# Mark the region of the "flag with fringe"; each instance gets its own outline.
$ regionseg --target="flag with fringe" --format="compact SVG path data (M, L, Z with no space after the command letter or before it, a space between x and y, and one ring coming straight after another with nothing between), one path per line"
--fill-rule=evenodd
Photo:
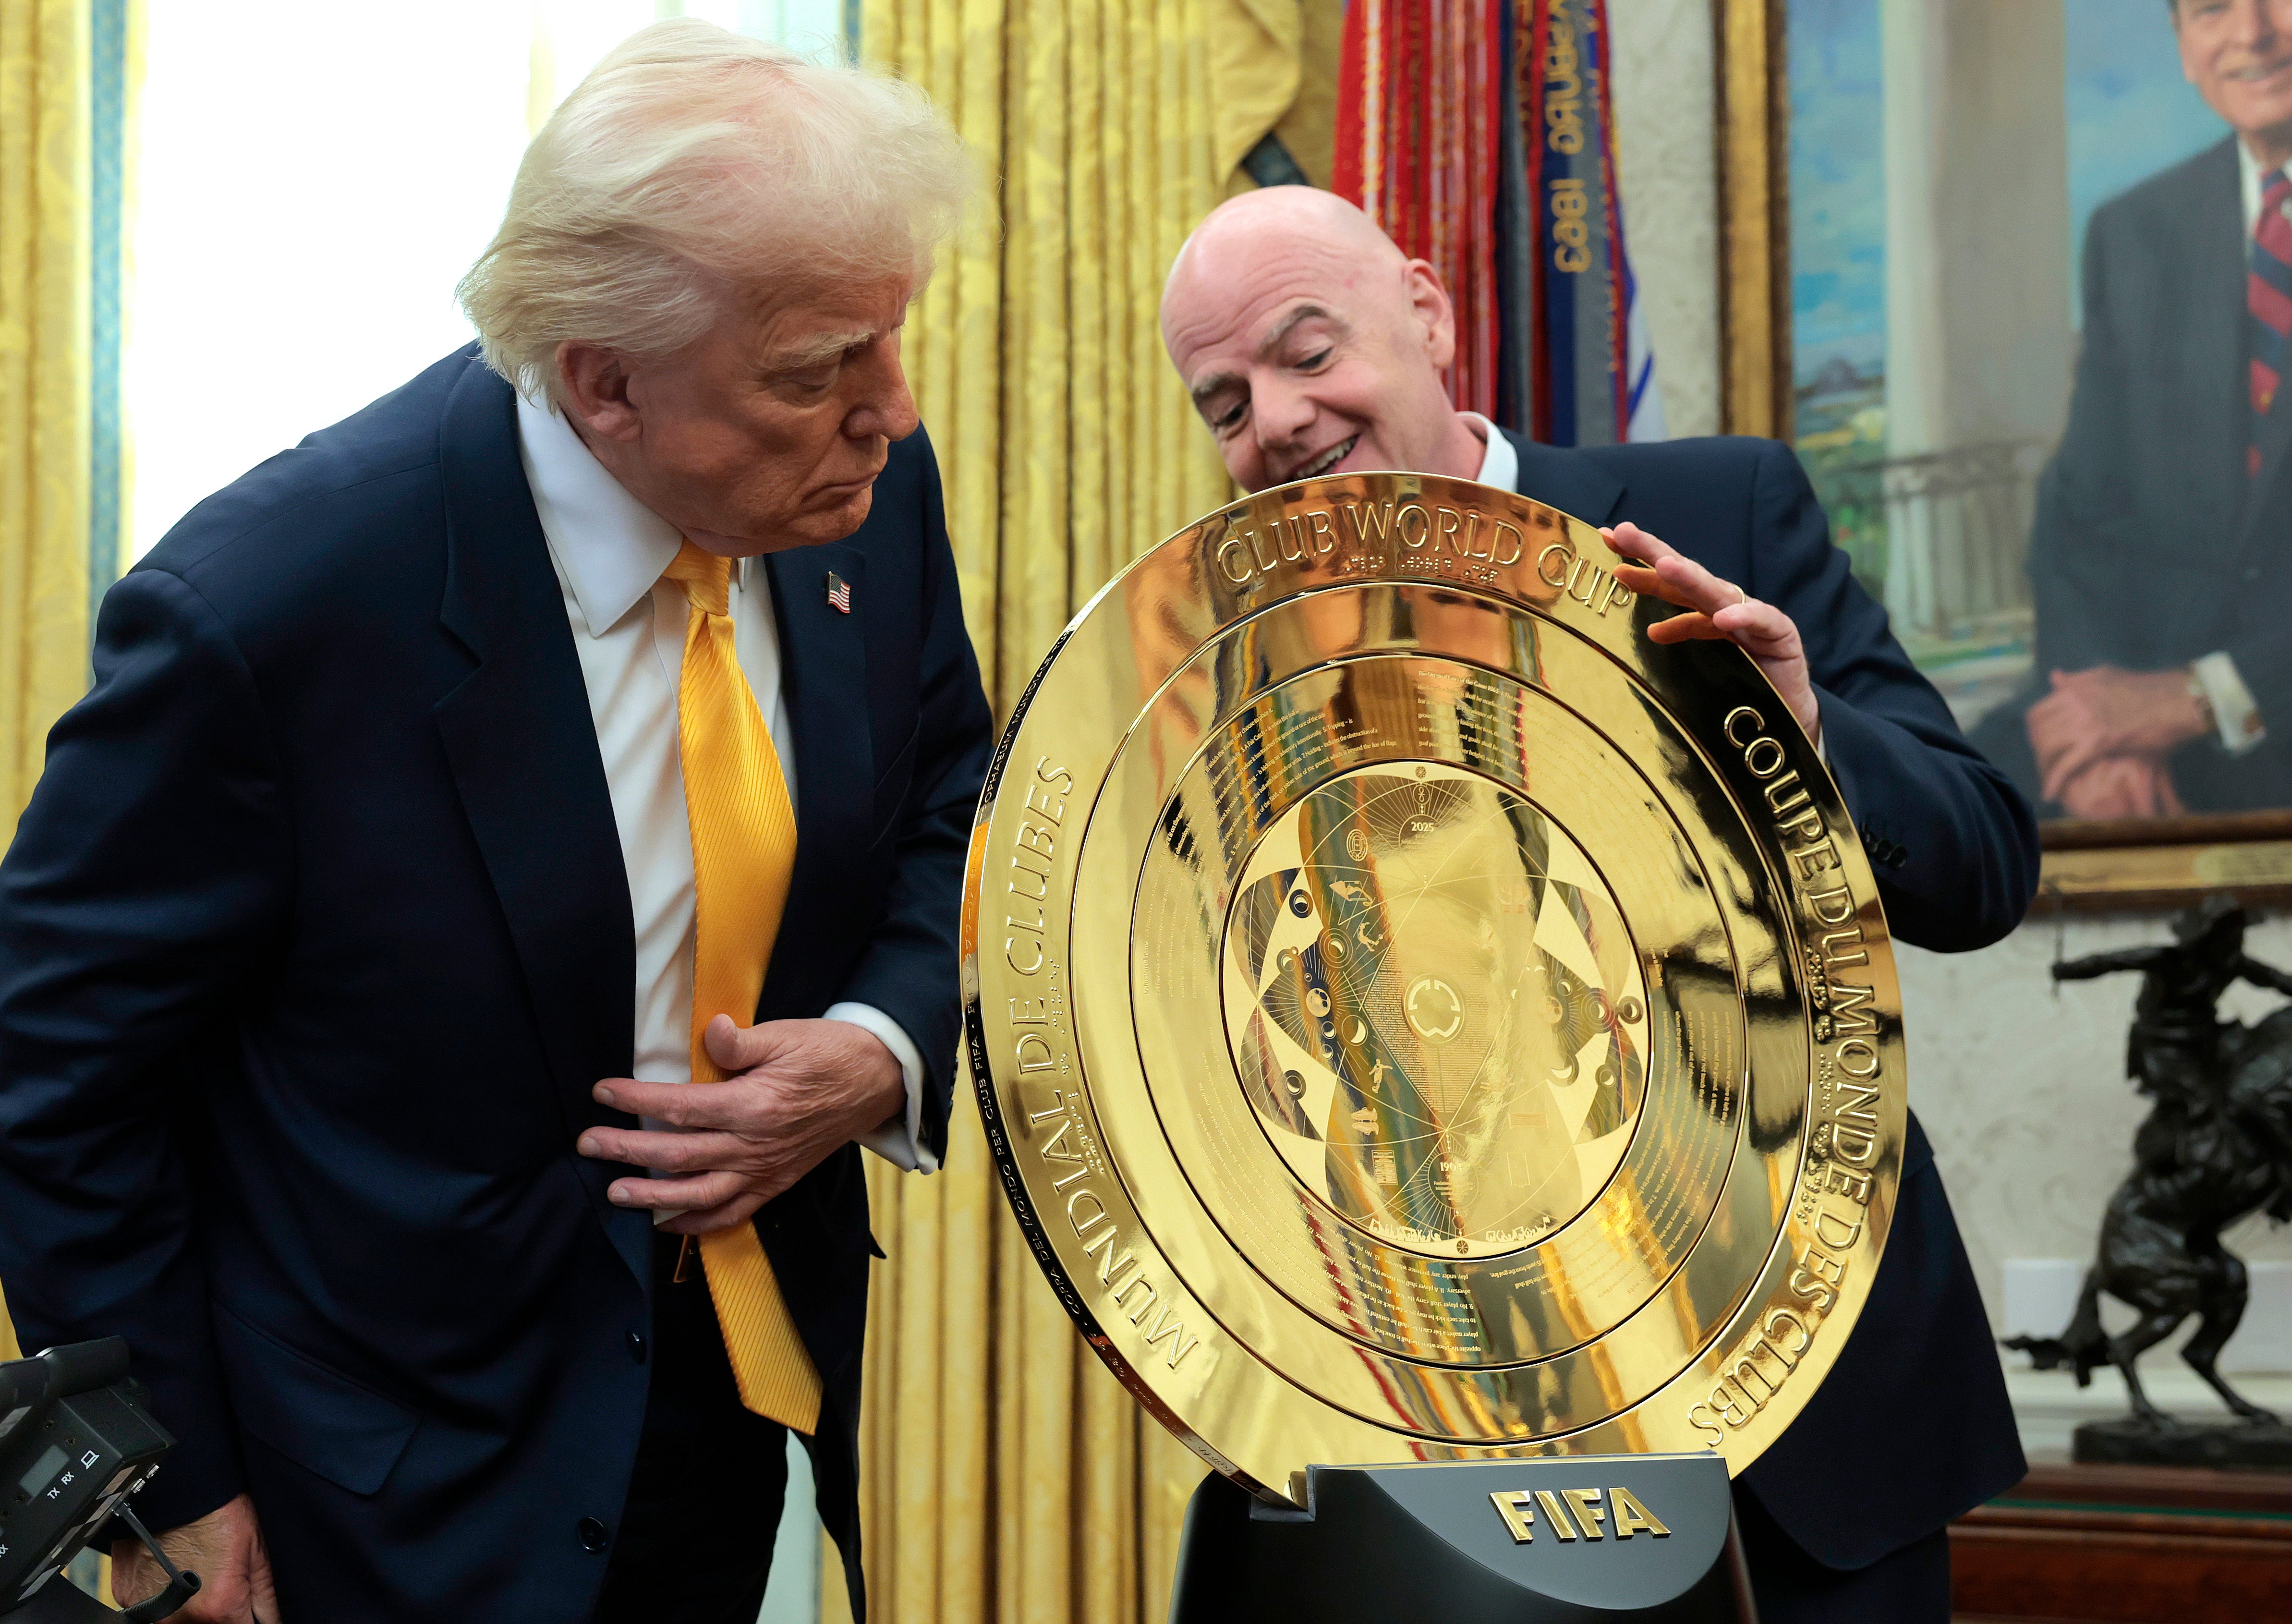
M1551 444L1586 446L1665 437L1652 357L1626 247L1617 184L1607 0L1349 0L1340 61L1332 189L1362 206L1408 254L1434 266L1456 304L1458 347L1447 382L1456 404Z

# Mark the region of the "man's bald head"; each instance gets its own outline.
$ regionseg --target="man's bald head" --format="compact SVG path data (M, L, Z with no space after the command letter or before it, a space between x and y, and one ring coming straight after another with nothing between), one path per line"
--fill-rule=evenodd
M1398 245L1360 209L1336 194L1310 186L1277 185L1242 194L1213 209L1190 235L1173 264L1162 298L1166 334L1174 299L1183 301L1202 286L1213 287L1247 265L1271 241L1287 240L1305 256L1328 259L1340 272L1375 266L1398 272L1408 263Z
M1441 378L1456 346L1452 307L1431 265L1408 257L1363 211L1333 194L1303 186L1279 186L1244 194L1213 210L1182 246L1166 284L1160 313L1166 345L1237 481L1253 490L1325 472L1391 469L1473 477L1480 466L1483 443L1451 407Z

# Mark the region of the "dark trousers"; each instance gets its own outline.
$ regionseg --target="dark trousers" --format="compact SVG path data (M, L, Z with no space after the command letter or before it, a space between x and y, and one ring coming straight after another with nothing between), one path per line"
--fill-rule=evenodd
M656 1295L648 1409L629 1494L613 1542L594 1624L755 1624L762 1605L786 1488L786 1430L741 1407L695 1245L682 1283L674 1281L681 1237L656 1236Z
M1809 1555L1774 1523L1754 1496L1739 1489L1733 1501L1761 1624L1949 1624L1950 1571L1947 1530L1939 1530L1860 1570L1843 1571L1825 1567Z

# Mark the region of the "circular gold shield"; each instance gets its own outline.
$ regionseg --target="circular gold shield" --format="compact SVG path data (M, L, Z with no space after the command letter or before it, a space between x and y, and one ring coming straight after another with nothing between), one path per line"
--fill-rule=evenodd
M1723 642L1657 646L1644 629L1674 610L1625 590L1596 529L1509 492L1430 476L1371 474L1306 481L1253 497L1196 523L1135 562L1077 618L1032 680L1003 739L974 830L964 927L968 1057L1008 1196L1042 1267L1091 1345L1152 1412L1216 1466L1265 1496L1294 1495L1306 1466L1560 1452L1718 1450L1739 1471L1789 1424L1835 1360L1875 1275L1893 1209L1906 1115L1898 992L1876 888L1838 793L1803 731L1748 658Z

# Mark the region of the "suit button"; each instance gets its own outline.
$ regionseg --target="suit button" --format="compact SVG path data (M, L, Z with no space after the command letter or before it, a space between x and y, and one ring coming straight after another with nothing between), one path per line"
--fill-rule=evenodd
M633 1329L625 1333L625 1344L629 1355L635 1363L643 1364L647 1358L648 1350L646 1339L642 1333Z
M589 1554L602 1554L607 1548L609 1542L609 1531L603 1523L593 1517L585 1517L577 1523L576 1533L582 1548Z
M1905 849L1898 844L1890 845L1883 864L1891 869L1901 867L1906 860L1907 852Z

